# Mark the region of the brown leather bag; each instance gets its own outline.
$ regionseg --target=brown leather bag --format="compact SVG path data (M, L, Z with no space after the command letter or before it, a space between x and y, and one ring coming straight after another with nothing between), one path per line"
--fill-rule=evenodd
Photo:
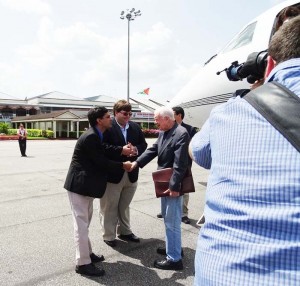
M157 197L161 197L168 196L168 194L164 194L164 193L169 187L169 182L173 172L173 168L164 168L166 169L161 169L154 172L152 174L153 179L155 188L156 196ZM189 167L186 172L181 184L181 188L180 192L182 196L185 193L195 192L195 189L191 168Z

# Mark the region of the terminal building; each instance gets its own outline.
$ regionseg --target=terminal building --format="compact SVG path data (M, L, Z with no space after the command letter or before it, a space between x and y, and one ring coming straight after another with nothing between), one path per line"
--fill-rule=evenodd
M87 113L90 108L97 106L104 106L112 113L113 106L117 99L109 96L102 95L91 97L81 98L55 91L29 98L19 99L4 93L0 93L0 121L10 123L13 128L17 128L20 123L23 123L26 129L35 129L52 130L54 133L54 138L61 137L69 137L71 131L76 133L78 139L79 133L89 126L87 117ZM145 128L149 128L153 127L154 119L153 111L160 105L149 101L142 102L131 99L132 110L133 114L131 120L135 121Z

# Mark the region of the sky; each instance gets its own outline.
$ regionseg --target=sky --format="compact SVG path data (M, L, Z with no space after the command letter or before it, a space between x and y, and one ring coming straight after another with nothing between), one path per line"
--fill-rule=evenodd
M120 19L120 11L133 8L141 11L142 15L130 23L130 98L141 99L144 95L137 94L150 86L150 92L148 98L162 102L174 97L212 55L216 54L222 47L252 19L282 0L230 0L224 1L206 0L53 0L0 0L1 37L0 52L0 92L22 99L56 91L83 98L100 95L110 96L119 99L127 97L127 35L128 21Z

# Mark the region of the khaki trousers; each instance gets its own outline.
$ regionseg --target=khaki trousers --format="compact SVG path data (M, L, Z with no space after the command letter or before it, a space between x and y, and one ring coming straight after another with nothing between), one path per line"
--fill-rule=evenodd
M183 196L182 212L182 217L187 216L188 216L188 207L189 197L189 193L185 193Z
M128 173L124 171L124 174L121 180L118 184L107 183L107 187L104 196L100 200L100 223L102 228L103 240L113 240L117 237L115 236L120 234L127 235L132 233L130 222L130 211L129 206L132 200L136 190L137 186L137 182L133 183L129 182Z
M76 249L76 265L82 265L91 263L90 255L92 252L91 244L88 236L89 230L89 226L92 218L93 210L93 202L94 198L80 195L72 192L68 192L69 200L71 205L74 227L74 238Z

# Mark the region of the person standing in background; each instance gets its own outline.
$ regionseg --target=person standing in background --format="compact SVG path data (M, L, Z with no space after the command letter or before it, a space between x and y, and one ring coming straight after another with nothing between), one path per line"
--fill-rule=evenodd
M183 122L183 121L185 114L184 110L182 107L178 106L172 108L172 109L174 112L174 117L176 122L187 130L190 137L190 139L195 135L197 131L196 128ZM189 193L185 193L183 196L182 215L182 222L186 224L190 224L190 220L188 216L188 207L189 197ZM191 170L192 164L192 160L188 155L188 168L190 168Z
M20 137L18 138L19 146L22 158L23 157L27 157L26 152L26 146L27 136L27 132L23 125L24 124L20 124L19 128L17 132L17 135Z

